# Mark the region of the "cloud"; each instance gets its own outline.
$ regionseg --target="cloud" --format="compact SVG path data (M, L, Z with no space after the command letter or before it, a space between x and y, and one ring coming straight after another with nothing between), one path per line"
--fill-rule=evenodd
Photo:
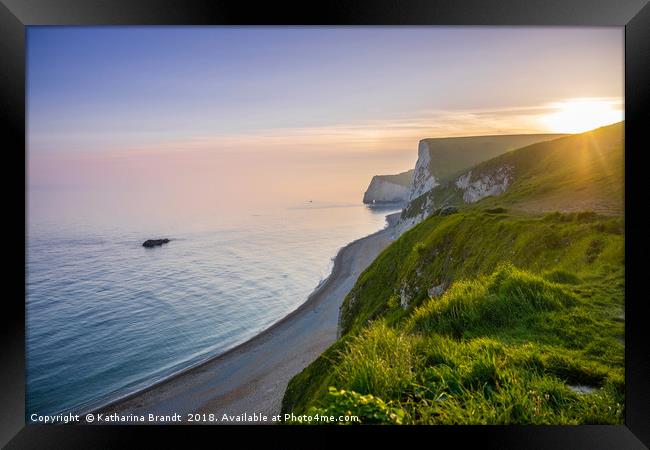
M308 127L256 129L246 133L224 133L190 137L174 137L168 134L161 138L154 136L141 136L142 141L131 143L117 139L111 144L104 139L98 139L99 151L77 150L78 155L96 158L126 157L149 154L164 154L182 152L274 152L308 154L312 152L349 152L370 153L374 152L389 153L399 151L412 151L420 139L425 138L504 134L544 133L553 132L544 118L555 112L565 104L576 99L560 99L542 105L491 109L457 110L422 110L413 114L389 117L385 119L333 124L324 126ZM622 100L618 98L589 98L593 102L603 102L622 111Z

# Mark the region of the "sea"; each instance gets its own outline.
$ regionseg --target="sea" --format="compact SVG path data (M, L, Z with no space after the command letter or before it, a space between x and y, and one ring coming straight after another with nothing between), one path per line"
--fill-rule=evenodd
M363 205L306 201L265 211L221 212L219 220L191 217L170 222L123 224L109 220L96 222L28 217L26 256L26 414L51 415L62 413L81 413L133 393L220 354L255 336L297 308L330 273L338 250L350 242L384 228L386 215L399 210L398 206L374 207ZM144 248L142 242L152 238L170 238L170 243L154 248Z

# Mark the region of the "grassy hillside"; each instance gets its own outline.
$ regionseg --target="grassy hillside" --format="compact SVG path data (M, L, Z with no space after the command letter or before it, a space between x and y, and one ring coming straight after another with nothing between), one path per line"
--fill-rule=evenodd
M474 178L493 172L498 167L512 167L514 181L503 196L484 200L484 204L498 204L533 212L559 211L564 212L589 210L607 215L615 215L623 213L624 193L624 131L622 122L583 133L538 143L505 153L475 166L471 170ZM459 205L463 204L462 191L454 184L457 177L468 170L457 172L442 185L413 202L403 213L405 218L417 215L429 196L435 205Z
M563 212L589 210L604 214L622 214L624 201L624 127L622 122L592 131L530 146L498 157L477 168L479 170L489 169L489 165L511 164L515 169L515 182L500 202L514 207L531 211L550 211L559 210Z
M624 397L624 240L622 156L623 152L622 124L530 146L483 163L474 170L487 170L506 161L515 166L516 180L505 194L462 206L457 213L445 216L434 215L404 234L383 252L361 276L345 300L341 312L342 338L290 382L283 401L283 411L360 415L363 423L503 423L534 424L623 423ZM581 206L603 206L599 213L580 210Z
M431 159L429 170L437 179L445 180L460 171L465 170L479 163L490 159L505 152L519 148L537 142L551 140L563 136L558 134L528 134L526 135L506 135L436 138L422 139L428 146Z

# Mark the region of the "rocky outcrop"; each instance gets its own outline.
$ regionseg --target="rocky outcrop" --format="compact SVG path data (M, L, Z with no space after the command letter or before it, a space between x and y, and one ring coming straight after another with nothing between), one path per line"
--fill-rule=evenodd
M403 308L407 308L411 299L411 297L409 293L408 292L407 287L403 286L400 290L399 292L400 300L400 306Z
M497 196L505 192L511 184L514 178L513 173L515 168L511 165L504 165L488 170L483 170L479 173L471 170L459 176L454 180L445 183L432 189L409 203L393 228L392 238L395 239L405 232L432 215L446 216L458 212L457 204L463 203L468 204L474 203L488 196Z
M446 289L446 285L445 283L441 283L441 284L432 286L427 290L427 294L430 298L434 298L439 297L444 293Z
M512 179L512 166L502 166L490 173L484 173L473 178L471 170L467 173L459 177L456 181L456 187L463 191L463 201L466 203L474 203L486 197L499 195L506 191Z
M158 246L162 246L162 245L170 242L170 240L166 238L162 239L150 239L145 241L142 245L143 247L150 248Z
M405 216L404 211L401 214L398 221L392 226L391 231L391 239L396 239L400 236L405 232L425 219L430 215L432 207L431 208L432 202L430 198L426 198L422 207L421 212L413 216Z
M363 203L369 204L376 203L405 203L409 198L410 189L413 170L394 175L377 175L373 177L363 197Z

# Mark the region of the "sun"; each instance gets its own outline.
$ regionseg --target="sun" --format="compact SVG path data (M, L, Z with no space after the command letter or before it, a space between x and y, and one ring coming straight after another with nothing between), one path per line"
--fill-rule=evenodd
M555 112L543 115L540 119L544 126L552 132L559 133L581 133L602 126L622 121L624 116L621 101L597 99L587 99L574 99L552 104L550 106Z

